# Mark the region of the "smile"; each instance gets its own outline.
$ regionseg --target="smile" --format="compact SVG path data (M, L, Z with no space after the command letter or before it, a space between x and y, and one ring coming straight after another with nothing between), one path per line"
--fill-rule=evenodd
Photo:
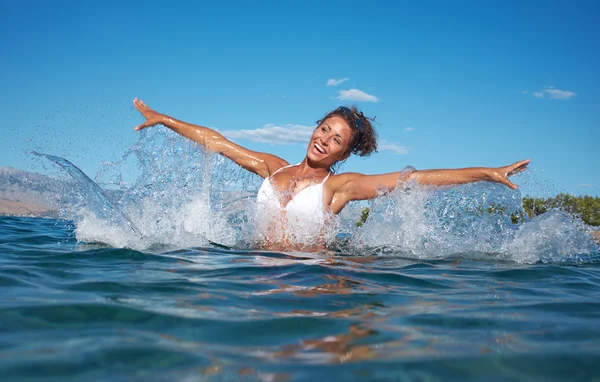
M324 148L317 143L316 144L315 142L314 147L318 153L323 154L325 154L325 152Z

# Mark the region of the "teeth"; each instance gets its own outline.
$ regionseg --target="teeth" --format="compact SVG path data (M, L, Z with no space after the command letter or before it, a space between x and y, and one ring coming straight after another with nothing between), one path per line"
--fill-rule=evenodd
M324 153L324 149L319 145L315 143L315 145L314 145L318 152L322 153L322 154Z

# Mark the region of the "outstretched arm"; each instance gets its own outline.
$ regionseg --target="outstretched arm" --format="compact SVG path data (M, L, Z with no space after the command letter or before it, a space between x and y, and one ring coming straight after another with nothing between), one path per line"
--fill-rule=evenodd
M229 140L216 131L206 127L190 124L159 113L151 109L142 101L135 98L133 102L135 107L147 120L135 128L135 132L158 124L161 124L185 137L200 144L209 150L223 155L249 171L255 173L264 178L268 177L280 168L289 164L284 160L274 155L253 151L245 148Z
M525 170L531 160L523 160L510 165L497 168L476 167L472 168L456 169L422 170L411 173L409 179L415 179L421 184L438 186L459 184L470 183L484 180L494 182L501 183L512 189L519 188L507 178Z
M458 169L441 169L413 171L409 173L403 172L398 172L376 175L366 175L354 173L341 174L334 185L333 198L331 206L333 212L339 211L348 201L371 199L393 190L399 182L414 180L423 185L440 186L453 185L483 181L488 181L501 183L513 189L517 189L516 185L510 181L508 177L525 170L531 160L523 160L510 165L497 168L478 167Z

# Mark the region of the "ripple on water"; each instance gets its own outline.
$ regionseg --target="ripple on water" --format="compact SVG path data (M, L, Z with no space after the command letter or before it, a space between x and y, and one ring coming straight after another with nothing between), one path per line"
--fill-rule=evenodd
M535 380L590 379L597 375L596 363L600 340L598 325L600 306L600 267L595 263L571 265L553 264L523 264L465 253L439 260L328 254L324 255L279 253L204 247L175 250L142 251L74 244L65 223L0 218L8 232L0 250L0 373L4 380L42 379L115 380L150 379L264 380L328 380L452 379ZM18 230L38 230L47 238L64 237L61 245L12 239ZM18 229L11 232L12 221L18 222Z

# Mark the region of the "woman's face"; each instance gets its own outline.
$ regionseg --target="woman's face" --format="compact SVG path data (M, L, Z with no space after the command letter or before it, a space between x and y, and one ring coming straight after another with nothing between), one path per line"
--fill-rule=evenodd
M352 135L352 130L343 118L336 115L325 120L317 127L312 136L307 151L307 156L311 161L325 165L330 166L336 162L345 159L349 156L348 149L351 143Z

